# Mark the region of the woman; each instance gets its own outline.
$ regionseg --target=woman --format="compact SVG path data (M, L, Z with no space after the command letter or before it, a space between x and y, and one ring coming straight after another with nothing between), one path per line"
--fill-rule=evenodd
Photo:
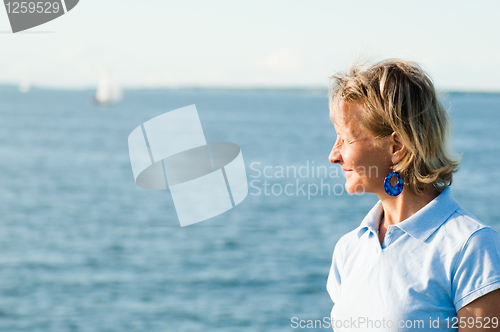
M446 147L449 119L438 99L432 81L415 63L392 59L367 67L355 63L346 74L336 75L330 95L330 114L337 133L337 139L329 156L330 162L339 164L345 172L345 188L350 193L367 192L376 194L380 200L364 218L360 226L340 239L335 248L327 288L334 303L331 320L334 331L396 331L412 329L427 331L500 331L500 237L497 232L481 223L456 203L449 189L458 161L449 156Z

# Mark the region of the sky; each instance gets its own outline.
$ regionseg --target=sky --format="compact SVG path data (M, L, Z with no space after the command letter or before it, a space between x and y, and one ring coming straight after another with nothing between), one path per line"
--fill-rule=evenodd
M376 60L397 57L418 62L430 75L439 89L469 91L500 91L500 19L500 1L417 1L251 0L176 0L81 0L73 10L55 20L21 33L12 34L5 8L0 8L0 84L18 84L24 80L41 87L70 89L93 88L97 84L100 72L109 68L123 88L230 87L284 87L327 88L329 75L346 69L354 57Z

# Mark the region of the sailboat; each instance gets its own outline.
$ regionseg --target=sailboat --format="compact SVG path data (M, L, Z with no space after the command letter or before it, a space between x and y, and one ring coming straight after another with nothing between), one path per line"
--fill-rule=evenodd
M30 92L31 84L29 80L22 80L18 86L18 88L19 92L24 93Z
M106 106L114 105L120 102L123 96L123 94L110 70L106 70L101 72L100 78L98 86L95 97L92 99L95 104Z

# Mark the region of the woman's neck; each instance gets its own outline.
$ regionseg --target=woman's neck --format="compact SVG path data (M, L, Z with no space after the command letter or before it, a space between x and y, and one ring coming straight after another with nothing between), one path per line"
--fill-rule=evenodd
M385 192L378 195L383 207L383 216L379 228L379 236L381 245L388 227L399 223L413 215L439 195L439 192L433 188L425 191L422 195L417 195L407 188L405 188L401 194L395 197L387 195Z

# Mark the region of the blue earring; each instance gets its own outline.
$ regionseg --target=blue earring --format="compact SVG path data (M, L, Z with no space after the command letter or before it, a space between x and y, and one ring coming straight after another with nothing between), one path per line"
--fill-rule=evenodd
M385 177L384 182L384 189L387 194L391 196L397 196L402 192L403 188L403 180L401 176L398 172L391 172ZM397 179L397 184L394 186L391 185L391 179L395 176Z

